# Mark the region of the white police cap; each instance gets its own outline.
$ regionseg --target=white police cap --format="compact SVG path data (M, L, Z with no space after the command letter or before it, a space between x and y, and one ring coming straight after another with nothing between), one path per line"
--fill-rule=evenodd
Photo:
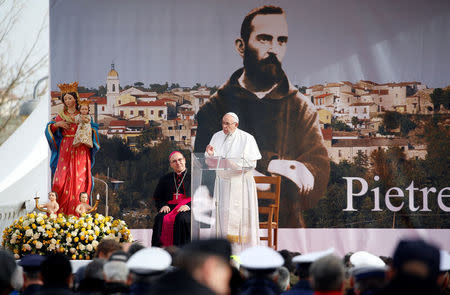
M160 248L154 247L142 249L133 254L127 261L127 265L130 271L139 274L145 275L150 274L156 272L160 272L165 270L171 265L172 261L171 255L166 251Z
M295 256L292 260L292 262L297 264L304 263L311 263L325 256L329 255L334 254L334 248L330 248L328 249L323 251L319 251L308 253L301 255Z
M264 246L254 246L243 251L240 256L241 266L247 269L255 270L274 269L279 267L284 264L284 260L282 256L277 252L271 248Z
M372 254L365 251L358 251L350 256L350 263L354 266L350 269L352 274L356 279L360 279L366 277L380 276L384 276L386 269L386 265L382 259L377 256Z
M442 250L440 250L440 271L442 272L449 271L450 269L450 253L446 251Z

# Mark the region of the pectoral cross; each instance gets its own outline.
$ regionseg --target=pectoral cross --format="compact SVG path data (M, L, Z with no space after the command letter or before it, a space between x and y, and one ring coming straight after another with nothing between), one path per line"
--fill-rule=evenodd
M179 193L175 193L175 199L178 200Z

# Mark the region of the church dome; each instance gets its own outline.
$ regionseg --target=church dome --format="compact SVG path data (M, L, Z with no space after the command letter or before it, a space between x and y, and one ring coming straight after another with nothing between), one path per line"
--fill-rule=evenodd
M115 69L111 69L109 73L108 72L108 76L118 77L118 74L116 70Z

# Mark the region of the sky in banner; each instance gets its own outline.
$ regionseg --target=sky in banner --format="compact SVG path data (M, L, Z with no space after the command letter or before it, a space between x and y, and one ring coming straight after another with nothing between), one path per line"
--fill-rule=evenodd
M221 85L235 69L242 65L242 61L234 48L234 40L238 37L242 20L248 11L267 2L252 0L245 1L177 0L156 1L82 0L74 1L50 0L50 33L52 90L57 90L56 83L79 80L81 85L91 87L104 85L112 60L119 73L122 85L132 84L137 81L143 82L147 87L149 83L178 83L182 86L191 86L197 83L212 85ZM327 0L305 1L287 0L270 2L286 9L289 28L288 51L283 63L285 69L292 83L309 86L318 83L348 80L353 82L362 79L380 82L420 81L431 87L442 87L448 85L450 80L450 0L425 0L373 1L345 0L341 1Z

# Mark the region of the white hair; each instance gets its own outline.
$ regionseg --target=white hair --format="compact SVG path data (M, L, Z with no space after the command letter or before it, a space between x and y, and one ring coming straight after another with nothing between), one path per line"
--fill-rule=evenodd
M237 115L233 112L229 112L227 113L223 116L228 115L229 115L236 121L234 122L239 123L239 119Z
M126 263L121 261L112 261L105 263L103 267L103 271L105 276L105 281L112 282L120 282L124 283L126 282L128 278L129 270Z

